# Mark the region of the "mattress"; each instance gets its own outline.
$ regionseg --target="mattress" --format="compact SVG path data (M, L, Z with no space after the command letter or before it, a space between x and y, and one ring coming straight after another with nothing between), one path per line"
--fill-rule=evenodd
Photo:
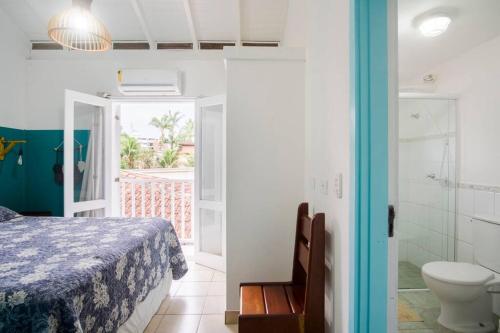
M174 229L170 222L160 218L64 218L18 217L0 224L0 332L114 332L127 321L134 311L171 271L173 279L180 279L187 271L187 265Z

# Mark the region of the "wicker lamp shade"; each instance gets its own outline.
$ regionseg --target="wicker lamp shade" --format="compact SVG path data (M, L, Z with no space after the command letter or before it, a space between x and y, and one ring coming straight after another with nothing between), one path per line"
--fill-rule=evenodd
M73 6L73 7L60 13L50 19L48 27L48 34L51 39L60 44L71 49L95 52L109 50L112 44L110 35L103 23L99 21L96 17L92 15L89 9L79 6Z

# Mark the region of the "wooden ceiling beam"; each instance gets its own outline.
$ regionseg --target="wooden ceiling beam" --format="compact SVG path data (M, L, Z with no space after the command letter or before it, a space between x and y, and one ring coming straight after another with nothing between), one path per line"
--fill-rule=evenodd
M156 45L146 21L143 9L141 3L140 5L140 0L130 0L130 2L135 13L139 21L142 30L149 44L149 49L152 50L156 49Z
M186 17L188 24L188 26L190 33L193 45L193 50L198 50L199 48L197 36L194 24L192 12L190 2L189 0L183 0L183 3Z
M241 46L242 39L241 32L242 29L241 28L242 20L241 15L242 17L241 6L241 0L233 0L236 1L236 7L237 11L236 15L237 19L237 41L236 45L237 47Z

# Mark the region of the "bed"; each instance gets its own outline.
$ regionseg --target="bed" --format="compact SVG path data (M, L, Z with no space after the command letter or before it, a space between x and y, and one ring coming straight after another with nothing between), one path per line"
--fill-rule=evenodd
M180 279L187 271L187 265L174 229L169 221L158 218L67 218L24 217L0 208L0 332L141 332L167 293L172 279Z

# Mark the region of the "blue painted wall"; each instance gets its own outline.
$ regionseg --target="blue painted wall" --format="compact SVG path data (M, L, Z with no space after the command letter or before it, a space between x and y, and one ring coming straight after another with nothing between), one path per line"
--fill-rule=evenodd
M20 166L17 163L18 153L20 146L18 145L8 154L7 154L4 160L0 162L0 205L5 206L17 211L25 210L26 198L26 165ZM24 130L10 128L0 127L0 137L4 137L8 140L26 140L26 134ZM26 154L26 145L24 145L23 150L24 154Z
M0 127L0 134L8 139L21 138L28 141L23 147L24 153L24 164L21 168L16 164L18 147L14 150L16 154L10 153L5 161L0 161L0 175L2 182L0 189L0 205L19 211L49 211L56 216L62 216L64 203L63 194L63 186L55 183L53 168L57 158L60 162L64 159L61 152L58 157L53 148L57 146L63 141L63 130L22 130ZM75 133L76 139L84 145L83 160L85 160L89 131L81 130ZM75 162L78 158L79 152L75 152ZM80 186L76 186L77 192Z

